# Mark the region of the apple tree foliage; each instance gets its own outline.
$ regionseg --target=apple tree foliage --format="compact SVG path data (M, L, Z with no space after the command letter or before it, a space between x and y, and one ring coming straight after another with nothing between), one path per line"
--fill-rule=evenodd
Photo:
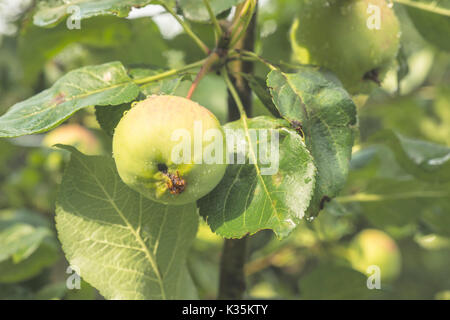
M80 45L93 53L88 58L82 57L83 68L71 68L48 87L11 106L0 118L0 138L10 138L43 133L60 126L82 109L95 107L96 121L110 139L118 122L133 102L154 94L185 95L183 88L194 83L196 74L213 54L219 55L210 69L227 78L227 64L237 60L254 61L256 72L242 75L253 91L259 111L253 114L242 114L240 120L226 123L226 116L218 116L226 129L244 130L241 143L251 143L248 132L252 129L276 130L280 136L278 172L273 175L262 175L259 161L250 161L252 156L248 149L244 156L247 163L229 165L224 178L215 189L197 202L181 206L173 206L154 203L128 187L121 181L110 152L94 156L85 155L73 147L58 145L71 154L59 187L55 216L57 236L68 261L79 268L82 278L108 299L184 299L197 297L197 289L187 265L190 247L196 236L200 218L204 219L213 233L225 238L241 238L269 228L281 240L285 240L299 225L325 215L341 215L353 211L364 216L375 226L382 229L422 223L437 234L450 237L450 163L449 132L444 123L434 137L409 130L401 116L408 117L411 125L426 112L421 106L415 105L412 97L393 92L404 111L399 111L370 97L367 108L346 90L336 76L320 66L301 65L291 61L288 32L293 19L283 19L292 4L288 0L278 1L274 12L260 12L261 28L256 53L234 50L239 33L246 28L257 1L247 0L103 0L99 1L41 1L29 10L17 48L26 75L24 83L35 83L44 64L63 51ZM0 282L28 278L54 262L58 254L56 237L51 227L38 219L30 221L21 211L1 211L0 223ZM450 31L450 6L424 0L398 1L398 14L401 22L408 19L408 26L442 51L449 50L446 40ZM155 4L176 18L186 32L165 40L151 18L125 19L133 9ZM309 298L321 298L313 285L322 280L320 267L299 285ZM393 74L399 81L415 73L406 68L408 61L399 53ZM77 6L81 30L67 30L68 6ZM448 117L448 87L442 89L442 102L437 102L433 112ZM173 63L162 53L172 49L184 52L186 64ZM343 267L350 278L360 279L362 275ZM380 129L373 135L371 122L381 120ZM234 13L243 13L236 27L232 22ZM274 18L281 20L277 27L272 26ZM224 45L220 42L227 36L232 38ZM440 127L438 123L429 123L432 128Z

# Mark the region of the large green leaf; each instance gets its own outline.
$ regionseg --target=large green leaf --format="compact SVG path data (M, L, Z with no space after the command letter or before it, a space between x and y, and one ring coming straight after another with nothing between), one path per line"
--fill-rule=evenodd
M370 290L367 286L367 276L359 272L347 267L327 264L317 266L312 272L299 279L300 298L309 300L336 299L378 299L383 298L383 290Z
M22 29L20 35L18 42L18 54L23 65L24 77L25 83L30 84L34 83L40 71L44 69L45 63L59 53L69 45L74 43L93 46L96 48L107 48L110 52L112 47L118 47L128 42L132 38L131 25L130 20L116 18L114 17L99 17L93 19L85 20L81 29L68 30L65 25L61 24L51 29L46 29L35 26L31 24ZM114 61L112 59L107 61Z
M215 233L227 238L240 238L248 234L253 234L262 229L272 229L279 238L284 238L296 227L305 213L313 192L316 171L312 158L300 136L294 130L286 128L289 124L283 120L278 120L267 117L258 117L253 119L247 119L247 129L241 120L225 125L225 130L241 130L248 133L237 138L238 144L247 145L246 156L246 164L230 164L223 180L210 194L198 201L200 212ZM268 141L274 142L270 138L273 131L279 134L279 147L278 151L279 159L278 170L273 174L263 174L261 161L253 161L254 165L250 163L252 156L249 140L253 148L261 145L261 136L256 137L257 142L248 138L250 130L260 130L267 130ZM234 153L239 153L235 148Z
M124 104L117 106L95 106L95 113L97 121L102 129L106 132L108 136L112 137L115 129L117 125L123 116L127 111L131 109L131 104L127 103L128 104Z
M356 123L356 108L349 95L336 80L329 75L322 72L315 68L303 67L294 74L288 74L275 70L268 75L267 84L271 91L274 103L281 115L295 126L301 126L305 135L306 144L312 155L318 171L315 190L308 212L308 216L315 217L323 207L324 202L336 196L344 185L347 177L349 161L354 140L354 127Z
M11 107L0 119L0 137L12 137L43 132L51 129L65 120L77 111L88 106L101 105L117 105L131 101L139 94L139 87L133 83L120 62L112 62L102 65L84 67L70 72L61 78L50 88L24 101L18 103Z
M195 204L180 206L166 206L152 202L129 188L119 179L113 159L106 157L88 157L71 148L72 154L71 160L64 175L57 203L56 223L60 241L70 265L78 267L84 280L99 290L102 295L109 299L173 299L192 298L192 284L187 273L185 262L191 243L196 235L198 220Z
M205 8L204 0L178 0L178 5L182 8L183 14L187 19L195 21L209 21L210 17L206 7ZM245 0L207 0L210 2L211 8L214 14L218 15Z
M266 108L274 117L279 118L280 116L279 112L275 106L273 102L272 97L266 83L265 79L251 74L241 74L247 80L249 85L251 89Z
M141 7L153 3L164 2L164 0L84 0L55 0L51 1L47 0L45 1L40 1L33 20L35 25L42 26L52 26L74 12L69 12L69 7L75 7L80 11L78 11L80 19L84 19L101 15L113 15L126 18L133 7Z
M412 21L419 32L425 39L437 47L450 52L450 41L445 41L450 33L450 1L419 0L407 0L405 1L398 1L405 5L408 13Z
M348 183L344 190L337 200L354 213L363 214L374 226L383 229L393 226L398 227L415 226L420 222L425 222L433 232L449 235L448 217L450 198L450 182L441 183L434 181L423 180L409 173L402 164L404 160L395 155L399 150L393 150L385 145L375 145L362 149L353 155ZM411 162L413 160L405 160Z
M167 44L167 40L164 39L158 26L153 20L146 17L136 19L123 19L115 18L115 20L120 20L127 25L131 36L125 41L120 40L119 44L111 48L104 47L87 43L85 46L89 51L90 56L94 62L93 64L98 64L110 61L120 61L125 65L144 65L156 66L162 68L167 66L167 59L165 54L170 48ZM81 30L84 32L84 26ZM85 22L88 23L90 19Z
M0 282L7 283L22 281L31 278L39 273L46 267L54 263L58 257L58 253L55 236L46 220L40 217L37 213L26 210L2 210L0 213Z

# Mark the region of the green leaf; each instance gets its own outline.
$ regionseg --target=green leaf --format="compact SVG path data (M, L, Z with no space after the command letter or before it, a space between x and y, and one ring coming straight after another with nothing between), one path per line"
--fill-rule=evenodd
M17 263L29 257L34 252L35 252L45 237L51 235L50 229L42 228L35 228L26 224L17 224L7 229L0 232L0 262L4 261L12 257L13 262Z
M187 19L195 21L206 21L210 20L210 17L203 0L178 0L178 5L182 8L183 14ZM244 0L208 0L210 3L213 12L216 16L223 12L240 3Z
M279 238L284 238L296 227L304 215L313 192L316 170L311 156L299 135L293 130L284 127L290 124L283 120L278 120L267 117L259 117L252 119L248 119L248 130L244 127L241 120L225 125L225 130L242 130L242 135L236 138L238 145L250 145L245 132L250 136L252 129L267 130L269 145L275 141L271 139L272 133L278 133L280 138L278 150L272 150L269 146L267 151L273 155L278 152L279 162L275 173L263 174L262 170L270 165L262 165L259 157L257 163L251 164L252 154L249 146L245 152L246 164L230 164L223 180L211 193L198 201L200 212L214 232L226 238L240 238L248 234L253 234L262 229L272 229ZM262 140L260 135L254 140L250 139L253 149L258 144L258 152L260 156ZM232 154L241 152L235 148ZM227 143L231 142L227 135Z
M435 183L442 183L450 181L450 148L445 146L419 140L411 139L403 136L392 131L386 131L375 136L373 141L383 143L390 147L398 163L405 171L419 179Z
M403 227L409 224L416 224L425 212L429 210L438 210L444 204L450 200L450 192L449 185L434 185L424 184L412 179L399 180L385 179L373 179L368 185L364 192L359 194L361 211L369 220L375 226L383 229L389 226Z
M64 148L72 150L72 157L64 175L57 203L56 223L58 234L68 261L79 269L83 279L96 288L106 299L183 299L189 291L188 298L192 296L192 290L187 291L184 289L189 283L185 262L191 243L196 235L198 220L195 204L183 206L166 206L152 202L127 187L120 179L117 173L114 162L111 158L86 156L69 147Z
M123 116L125 112L132 108L130 104L123 104L118 106L95 106L95 113L97 121L101 127L108 135L112 137L114 133L115 128Z
M153 3L163 2L165 0L94 0L74 0L70 1L58 0L50 1L40 1L36 12L33 19L34 24L41 27L48 26L52 26L59 22L74 12L69 10L72 6L78 9L77 13L80 19L84 19L101 15L114 15L120 17L127 17L133 6L134 7L141 7Z
M10 259L15 263L19 263L27 258L38 249L42 242L47 238L51 238L53 235L49 225L34 212L26 210L2 210L0 213L0 262Z
M280 114L272 101L272 97L268 88L266 82L263 78L249 74L241 74L247 80L249 85L252 90L267 109L274 117L279 118Z
M112 62L102 65L84 67L70 72L61 78L50 88L24 101L18 103L11 107L0 119L0 137L14 137L47 131L58 125L77 111L88 106L101 105L117 105L131 101L139 94L139 88L131 80L122 64L118 62Z
M135 19L120 19L116 18L116 20L120 20L127 24L130 35L126 41L120 41L118 45L110 48L89 44L84 45L89 49L89 52L92 57L95 64L103 63L111 61L120 61L125 65L141 65L144 63L151 64L151 66L165 67L167 64L167 59L164 55L169 48L166 38L164 39L157 24L152 20L146 17ZM84 33L84 27L81 28ZM90 19L85 22L88 23ZM115 35L109 35L110 37Z
M43 272L44 269L54 264L58 260L59 256L58 248L54 240L50 240L48 241L44 241L38 249L26 259L18 263L14 263L11 259L0 263L0 283L8 283L21 282L32 278Z
M450 42L443 39L447 39L450 32L450 3L447 1L421 0L406 0L399 2L405 5L408 13L412 21L416 28L423 37L423 38L442 50L450 51Z
M313 157L318 171L315 190L307 215L314 218L323 207L324 202L336 196L345 184L348 173L349 162L354 141L354 128L356 124L356 108L348 93L330 75L320 72L317 68L303 67L295 74L288 74L275 70L268 75L267 83L273 97L274 103L283 117L294 125L300 124L305 135L306 145Z
M122 46L126 43L131 42L132 34L131 29L132 21L113 17L99 17L84 21L81 29L77 29L69 30L65 25L61 24L51 29L46 29L30 25L26 26L21 32L18 42L18 54L24 69L24 79L26 84L30 84L34 83L40 71L45 67L45 63L59 53L69 45L74 43L93 46L95 48L107 48L110 52L113 47L117 47ZM107 61L112 61L115 59L111 59Z
M56 241L54 234L45 220L39 217L37 213L26 210L2 210L0 213L0 283L11 283L26 280L35 276L41 272L44 268L54 263L58 256Z

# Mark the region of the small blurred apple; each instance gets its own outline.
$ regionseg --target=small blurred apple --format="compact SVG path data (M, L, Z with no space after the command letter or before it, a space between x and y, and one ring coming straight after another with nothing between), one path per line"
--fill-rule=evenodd
M49 148L57 144L69 145L75 147L81 152L88 155L96 155L101 154L102 150L101 144L96 136L90 131L84 127L78 124L67 124L58 127L50 132L46 135L43 141L43 145Z
M397 245L391 237L382 231L374 229L365 229L355 236L350 246L348 256L353 268L365 274L367 274L368 267L374 265L379 267L381 272L381 279L387 281L392 281L396 279L400 273L401 269L401 254Z

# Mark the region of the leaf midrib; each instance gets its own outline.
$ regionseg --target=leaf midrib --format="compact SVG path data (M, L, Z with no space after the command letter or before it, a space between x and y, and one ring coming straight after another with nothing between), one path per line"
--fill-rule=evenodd
M96 176L90 169L83 161L83 160L78 157L82 165L86 168L87 172L92 176L107 198L108 202L109 202L120 217L123 220L127 227L136 239L141 246L143 251L149 262L157 278L157 281L159 285L161 292L162 299L164 300L168 299L166 297L163 281L153 254L149 251L147 246L141 237L139 233L136 232L130 223L126 218L122 212L115 203Z

